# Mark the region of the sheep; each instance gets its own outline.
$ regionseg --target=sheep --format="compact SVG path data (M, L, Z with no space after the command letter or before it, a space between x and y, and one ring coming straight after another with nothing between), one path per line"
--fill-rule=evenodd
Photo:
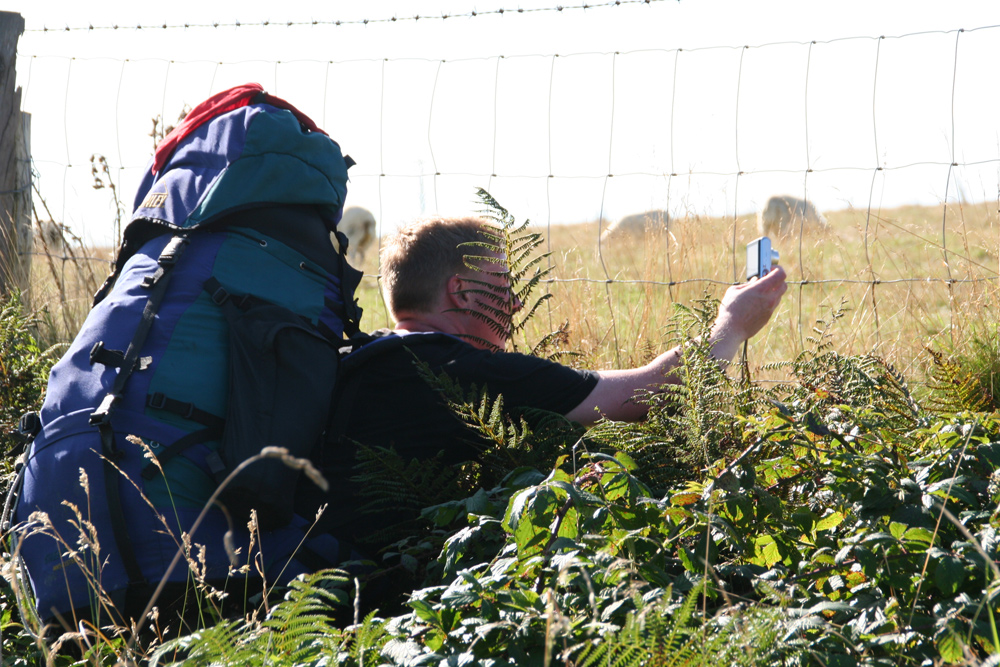
M827 222L825 218L816 208L812 202L787 195L769 197L766 206L758 213L758 230L761 236L775 236L782 237L797 231L801 228L805 230L823 230L827 228Z
M348 260L352 265L359 266L363 262L366 251L372 245L376 238L376 221L372 213L363 207L354 206L345 209L341 220L338 226L338 230L344 233L348 239Z
M52 220L43 221L39 220L34 231L34 244L47 254L59 254L63 252L66 242L63 226Z
M602 242L618 238L638 238L645 234L647 230L653 233L658 233L666 231L669 220L668 212L661 210L650 210L645 212L627 215L614 222L605 229L601 236Z

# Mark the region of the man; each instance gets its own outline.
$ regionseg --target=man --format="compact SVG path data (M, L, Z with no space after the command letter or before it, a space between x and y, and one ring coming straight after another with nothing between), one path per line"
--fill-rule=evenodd
M381 250L382 290L402 344L390 345L376 341L347 358L350 369L343 381L326 444L314 458L332 484L325 495L310 487L300 494L300 513L308 516L310 508L329 504L318 528L363 549L379 545L378 533L397 517L363 512L365 484L359 478L359 447L393 449L404 462L439 458L446 466L476 459L476 436L448 409L440 392L429 385L426 372L445 375L465 388L487 388L491 395L502 395L507 408L537 408L563 415L586 426L603 417L615 420L641 420L648 406L632 399L638 394L678 380L672 373L682 360L680 348L671 349L644 366L623 370L597 371L579 370L527 355L501 352L509 336L509 319L523 304L495 296L508 293L501 265L489 262L484 273L466 266L466 255L482 255L483 251L467 244L488 241L481 218L441 219L421 220L397 231ZM741 344L766 325L786 289L784 272L779 266L763 278L727 289L709 338L713 355L721 361L731 360Z

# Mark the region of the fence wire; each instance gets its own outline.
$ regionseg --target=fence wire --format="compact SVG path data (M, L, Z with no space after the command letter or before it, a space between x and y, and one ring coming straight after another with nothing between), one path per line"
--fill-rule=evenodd
M806 202L858 176L866 177L866 200L853 209L858 255L864 257L859 269L833 277L819 275L808 259L825 242L807 229L805 218L779 243L795 260L789 267L800 347L815 313L806 291L813 286L862 286L874 321L876 344L881 344L889 286L925 284L946 286L952 327L957 325L956 286L997 284L996 207L983 225L994 233L992 244L968 238L957 171L1000 173L1000 157L957 152L963 127L955 108L961 74L976 63L962 57L962 48L974 34L998 42L1000 25L946 31L926 31L895 36L855 36L822 41L787 41L750 45L571 53L499 54L486 57L446 59L432 58L224 61L159 58L117 59L19 54L18 68L24 68L24 105L59 84L41 78L58 62L64 66L62 113L46 113L47 121L63 126L35 126L34 132L62 134L62 155L37 155L34 162L44 173L43 190L50 192L54 181L62 192L63 220L83 154L75 144L92 146L74 118L82 102L77 70L92 65L103 65L114 78L115 173L120 184L145 167L135 139L119 130L137 113L132 107L134 81L162 68L162 79L149 87L159 92L154 107L162 123L174 89L193 70L209 72L204 97L222 87L228 71L252 65L260 72L270 70L279 95L297 69L315 65L323 70L322 102L315 110L324 120L350 118L332 99L331 83L353 68L375 74L377 95L369 116L377 119L375 169L358 165L351 179L367 189L377 209L380 236L406 216L399 211L414 200L399 194L418 182L423 209L424 183L428 183L433 212L453 206L452 183L477 181L490 190L520 181L541 184L539 216L550 244L566 220L559 192L569 184L596 193L594 245L600 276L555 277L542 281L546 288L572 284L604 285L604 299L612 316L610 332L616 351L623 349L611 286L618 284L666 289L670 303L679 298L675 289L690 285L728 285L741 281L743 247L762 199L760 182L794 183L785 189ZM948 70L946 157L933 150L918 159L887 161L885 132L906 120L883 92L895 85L887 71L919 80L920 74L894 61L888 66L885 44L921 44L924 39L953 37ZM857 54L868 48L869 60L855 71L870 74L870 143L848 163L832 161L817 146L824 124L822 99L834 95L820 61L835 58L848 45ZM656 241L663 244L665 280L635 275L636 256L606 238L617 183L639 181L663 184L659 205L679 222ZM766 54L788 68L797 65L802 81L777 92L782 110L792 109L801 117L801 153L779 166L759 157L760 74L752 63ZM942 172L936 185L941 206L940 241L882 214L879 191L889 180L927 171ZM681 111L692 103L692 89L730 99L730 154L722 160L691 163L686 143L690 118ZM571 122L564 109L574 66L590 62L592 101L607 111L587 139L596 166L582 173L558 137ZM542 157L534 164L509 158L522 145L509 141L505 125L516 109L508 104L511 83L526 67L539 71L536 103L544 113L544 129L533 143ZM465 70L469 86L483 78L482 113L469 112L480 125L471 136L484 148L484 168L468 168L472 161L455 160L456 150L440 127L453 119L452 78ZM626 131L635 118L634 98L624 99L637 77L661 88L665 99L649 120L665 128L669 148L652 160L626 158L644 145ZM682 226L704 224L710 217L719 230L710 241L716 266L709 275L690 275ZM396 104L408 95L426 98L426 110L414 101L412 112L427 162L400 159L393 147L394 138L411 131ZM734 55L732 89L725 81L684 86L699 56ZM727 213L710 216L690 212L691 182L710 182L723 183ZM39 29L55 37L65 32L238 27L250 25L236 22L153 26L94 26ZM916 248L939 251L941 265L888 248L887 229ZM553 12L665 1L661 0L619 0L615 2L516 10L520 13ZM500 14L516 11L501 9L436 17L393 17L353 21L367 24ZM265 27L338 26L351 21L264 22ZM400 72L425 73L427 87L402 87ZM663 62L656 70L641 69L654 56ZM622 254L634 260L632 268L622 264ZM774 54L797 53L794 59ZM559 271L551 256L548 267Z

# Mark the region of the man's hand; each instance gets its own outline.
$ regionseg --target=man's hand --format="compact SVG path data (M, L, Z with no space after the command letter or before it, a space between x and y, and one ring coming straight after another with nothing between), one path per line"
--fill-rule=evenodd
M648 407L645 403L633 400L636 395L644 391L656 391L664 382L679 382L675 372L682 360L681 347L677 347L659 356L647 365L633 369L600 371L598 384L584 401L565 416L588 426L602 416L617 420L635 421L645 417ZM722 362L730 361L742 343L762 329L774 312L787 288L785 271L779 266L760 279L755 277L750 282L728 288L723 298L710 337L713 356Z
M731 359L739 344L757 334L770 319L787 289L786 274L781 266L777 266L762 278L753 277L749 282L729 287L721 302L718 315L712 331L712 339L719 343L726 342L735 343L731 355L717 354L721 358Z

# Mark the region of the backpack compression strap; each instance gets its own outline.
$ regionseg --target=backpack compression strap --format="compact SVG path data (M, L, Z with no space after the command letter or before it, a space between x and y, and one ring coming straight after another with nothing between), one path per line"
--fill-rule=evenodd
M99 342L92 351L92 362L118 366L119 370L111 389L105 396L100 405L90 416L89 422L98 428L101 437L105 472L105 484L112 527L116 543L129 579L129 587L146 584L127 530L120 494L118 476L120 472L115 464L123 454L116 444L110 419L121 397L126 383L133 371L144 366L139 357L139 353L145 342L157 312L163 300L174 268L189 240L183 235L173 236L164 248L157 261L159 268L151 275L146 277L142 284L150 293L134 336L124 354L104 349Z

